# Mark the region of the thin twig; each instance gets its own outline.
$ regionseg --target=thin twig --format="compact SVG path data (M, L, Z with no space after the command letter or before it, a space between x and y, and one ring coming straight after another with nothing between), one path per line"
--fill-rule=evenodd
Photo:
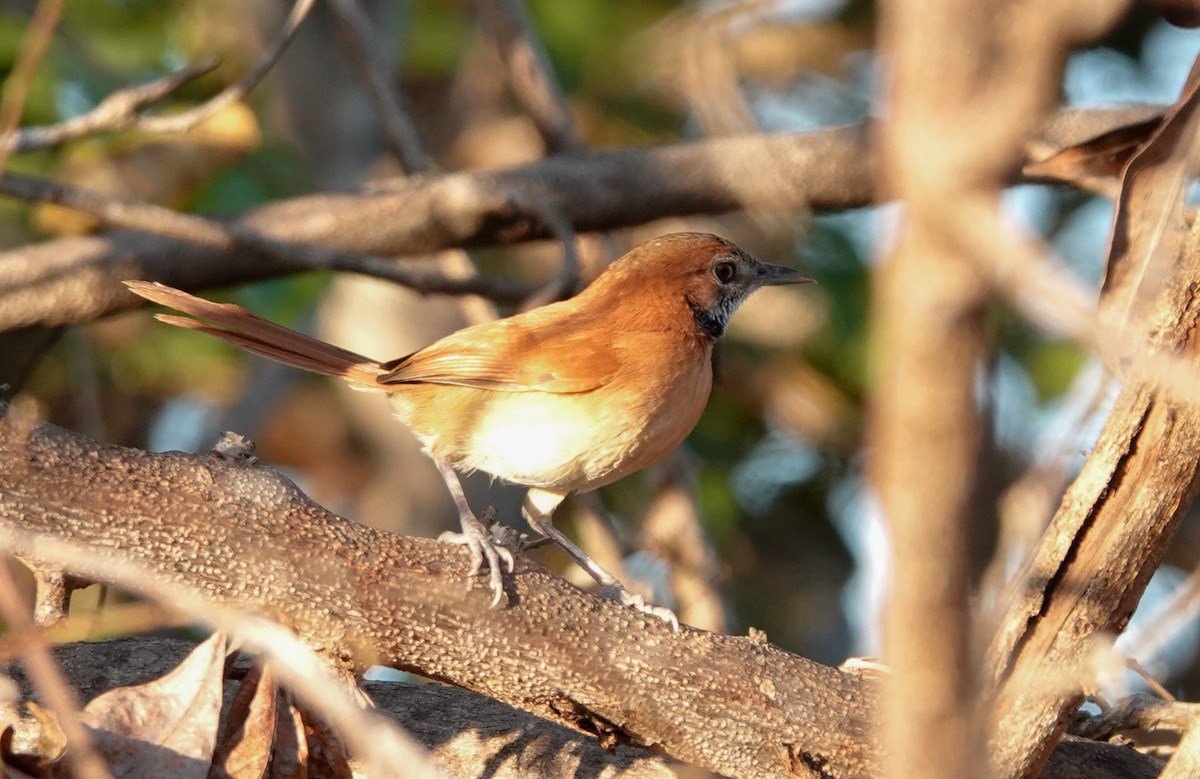
M578 237L573 226L563 213L549 199L526 193L521 194L510 189L506 194L521 208L540 217L558 238L563 250L563 260L558 273L528 295L521 303L520 308L526 310L560 300L573 295L579 282L580 260L578 250Z
M1172 694L1136 659L1132 657L1125 657L1125 665L1141 678L1150 688L1154 693L1164 700L1173 702L1178 699Z
M429 170L430 163L415 127L410 120L402 96L392 83L389 65L375 44L370 23L356 0L330 0L329 8L338 26L339 39L364 83L380 120L388 146L406 172L411 174Z
M352 63L364 80L393 152L407 175L430 171L433 163L406 111L405 102L390 73L390 68L375 45L370 23L363 14L356 0L334 0L329 4L341 31L340 38ZM473 283L479 276L478 266L467 250L457 249L438 254L433 261L445 277L466 283ZM460 301L459 308L469 323L476 324L497 319L496 308L485 301L472 301Z
M564 95L540 40L533 32L522 0L480 0L476 4L481 28L493 37L501 58L507 67L510 86L515 97L532 120L550 154L584 149L584 144L577 131Z
M538 131L548 154L585 150L586 146L579 134L562 89L543 46L531 25L522 0L478 0L476 7L482 30L492 35L500 56L507 68L510 88ZM543 218L563 244L564 258L559 274L521 305L524 310L572 295L579 282L579 241L569 220L548 199L533 196L528 199L527 206ZM620 253L610 235L604 234L603 238L607 247L607 261L612 262Z
M136 200L112 198L47 180L13 174L0 178L0 192L27 201L50 203L92 215L108 226L143 231L224 250L248 249L290 264L304 267L345 271L389 280L423 294L475 295L504 303L514 303L526 299L537 287L507 278L484 276L457 278L438 273L410 269L385 258L312 244L304 244L271 238L241 226L227 224Z
M1145 614L1145 618L1128 630L1123 641L1123 651L1130 656L1150 661L1158 657L1164 648L1177 637L1180 631L1194 622L1200 614L1200 567L1196 567L1190 575L1157 604L1154 610Z
M292 41L314 3L314 0L297 0L277 38L250 71L241 80L225 89L204 103L183 113L167 116L143 118L139 123L140 129L153 133L169 133L186 132L228 106L242 99L263 79Z
M64 0L45 0L38 4L25 34L13 68L4 84L3 93L0 97L0 138L9 138L20 124L34 76L43 59L62 14ZM0 146L0 175L5 170L9 151Z
M12 154L52 148L83 137L133 128L146 129L147 118L140 114L141 110L168 95L187 83L214 70L219 62L216 58L207 58L143 85L125 88L112 93L105 98L91 111L63 122L51 125L24 127L4 136L0 143L0 153Z
M7 561L0 559L0 613L12 637L23 646L25 668L44 702L54 713L68 743L71 766L75 775L84 779L111 779L111 775L96 750L89 731L82 725L79 702L53 658L43 637L35 627L23 603Z

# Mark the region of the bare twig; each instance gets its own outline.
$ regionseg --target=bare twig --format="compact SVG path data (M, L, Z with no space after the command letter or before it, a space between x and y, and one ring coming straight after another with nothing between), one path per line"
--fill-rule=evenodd
M493 37L501 57L508 69L509 83L514 95L539 131L548 153L552 154L583 149L584 145L578 134L563 93L543 47L531 27L522 0L479 0L475 3L483 31Z
M173 92L184 84L212 71L219 62L213 58L208 58L143 85L121 89L109 95L90 111L82 115L54 125L23 127L0 139L0 151L9 154L52 148L83 137L132 128L145 129L145 118L139 114L141 110Z
M388 65L374 44L369 23L356 0L331 0L331 9L337 21L350 58L366 84L393 153L408 173L422 173L431 169L431 163L415 128L409 120L403 97L390 78ZM579 260L574 229L558 208L546 199L529 192L510 192L505 193L520 207L539 216L563 245L563 262L558 273L521 301L521 309L530 308L560 299L572 293L578 282ZM470 270L474 270L475 263L467 254L458 258L459 263L470 262ZM543 80L550 78L543 73Z
M25 667L44 701L54 713L67 740L72 769L83 779L112 779L96 750L89 731L81 721L79 703L53 658L43 636L38 632L22 601L7 560L0 560L0 614L13 638L23 645Z
M866 125L795 134L721 139L651 148L552 157L544 161L507 170L396 179L363 194L317 194L268 204L243 213L234 223L279 240L326 245L371 255L418 255L454 247L505 244L551 236L540 218L516 208L504 192L533 190L552 203L579 233L646 223L664 217L768 208L781 212L806 209L833 210L861 206L875 201L873 152L866 142ZM0 331L83 321L128 308L133 302L119 285L127 277L151 278L189 291L291 274L304 266L296 262L247 262L241 252L207 248L182 241L138 233L116 232L107 234L61 238L0 253ZM1075 142L1152 113L1146 106L1116 110L1062 111L1043 130L1060 144ZM746 176L744 171L773 168L781 175L767 179Z
M510 88L537 128L548 154L583 150L585 146L577 131L561 88L542 45L530 25L522 0L478 0L476 6L483 30L493 36L501 58L507 66ZM578 239L572 226L558 208L547 198L532 196L522 200L545 220L563 244L564 258L559 274L523 303L523 308L531 308L570 295L578 283L579 262Z
M332 0L330 7L339 26L341 38L353 64L363 79L382 124L390 147L407 174L423 173L431 169L432 161L408 115L403 96L393 81L387 62L379 53L370 26L356 0ZM456 248L436 255L432 260L445 277L472 283L479 274L474 258L464 249ZM488 300L459 300L459 308L468 322L475 324L496 319L498 313Z
M574 293L579 282L580 259L578 249L578 237L572 225L562 212L549 199L535 195L523 195L510 189L509 195L515 203L544 220L559 240L563 253L563 259L558 272L522 301L520 308L526 310L565 298Z
M1154 693L1164 700L1169 701L1175 701L1176 699L1138 660L1132 657L1125 657L1125 665L1141 678Z
M226 251L250 250L298 267L340 270L386 279L426 294L472 294L505 302L515 302L525 299L535 287L510 279L480 276L456 278L437 273L411 270L385 258L312 244L283 241L265 236L245 227L185 214L145 202L110 197L45 180L13 174L0 178L0 192L29 201L51 203L95 216L110 227L140 230Z
M429 161L417 131L410 119L401 94L393 85L388 64L375 45L370 23L356 0L330 0L329 7L339 28L340 37L352 63L359 72L381 122L389 148L405 170L411 174L429 169Z
M313 0L297 0L280 35L251 71L240 81L230 86L202 104L182 113L163 116L145 116L140 111L191 81L214 70L219 62L214 58L207 58L147 84L121 89L109 95L92 110L82 115L57 124L16 129L16 122L6 123L0 120L0 170L6 155L54 147L85 136L134 128L147 133L173 133L186 132L248 94L270 70L294 37L300 25L313 4ZM56 3L40 3L38 9L50 8Z
M25 34L15 63L3 86L3 93L0 97L0 138L10 138L20 123L34 76L43 59L62 14L64 0L46 0L38 4ZM8 153L7 147L0 146L0 175L6 168Z
M186 132L223 109L245 97L266 75L289 45L313 5L314 0L296 0L281 32L257 63L241 80L225 89L204 103L180 114L157 117L145 117L138 122L139 129L153 133L171 133Z

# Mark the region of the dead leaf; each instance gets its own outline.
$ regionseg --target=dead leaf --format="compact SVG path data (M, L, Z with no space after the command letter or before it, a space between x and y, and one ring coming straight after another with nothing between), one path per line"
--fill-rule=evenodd
M335 731L322 720L305 712L305 728L307 735L310 775L324 779L353 779L354 775L350 765L348 752L343 740Z
M279 689L269 668L260 663L253 666L240 685L232 701L223 738L217 747L208 775L209 779L260 779L265 776L271 757L276 726Z
M1158 131L1165 118L1162 114L1142 121L1118 127L1080 143L1065 147L1044 159L1024 165L1022 172L1025 177L1073 184L1083 189L1116 198L1120 190L1120 178L1131 157Z
M98 696L85 707L83 720L93 731L97 749L106 757L113 777L172 777L176 779L205 779L212 759L222 702L222 684L226 647L225 635L217 633L193 650L177 668L165 676L146 684L115 689Z
M275 745L270 766L270 779L308 779L308 747L303 720L300 713L293 705L289 695L281 695L276 711Z
M1200 165L1200 61L1199 57L1193 66L1179 101L1165 114L1158 129L1130 158L1122 174L1120 194L1117 201L1100 303L1101 322L1116 336L1111 343L1121 344L1119 353L1105 355L1112 369L1120 371L1130 349L1124 336L1133 325L1143 322L1181 252L1186 237L1185 200L1187 187Z

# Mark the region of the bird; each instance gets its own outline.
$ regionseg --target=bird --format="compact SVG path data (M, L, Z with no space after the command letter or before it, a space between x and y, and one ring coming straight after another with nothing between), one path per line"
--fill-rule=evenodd
M413 432L443 478L458 510L461 529L442 538L468 547L472 562L469 581L487 566L494 608L504 596L503 566L511 575L515 560L468 504L457 474L481 471L503 481L528 488L521 511L532 528L552 541L601 585L601 594L679 627L674 614L633 594L551 524L553 511L568 495L594 490L661 460L679 446L699 421L713 387L713 349L740 304L759 287L812 282L813 278L797 270L763 263L720 236L706 233L673 233L649 240L625 253L576 296L505 318L461 329L408 356L380 362L264 320L236 305L215 303L155 282L127 280L124 284L138 296L188 315L157 313L159 321L211 334L249 352L305 370L345 380L355 387L386 392L395 416Z

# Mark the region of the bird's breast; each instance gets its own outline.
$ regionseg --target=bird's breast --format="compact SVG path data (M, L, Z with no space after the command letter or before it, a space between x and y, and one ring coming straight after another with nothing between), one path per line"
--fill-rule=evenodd
M697 423L711 391L711 345L661 336L639 346L619 342L613 347L621 350L621 368L608 383L588 392L566 394L480 390L457 387L413 387L394 396L399 416L414 430L432 456L446 460L461 470L481 470L512 483L573 492L585 491L607 484L665 457L684 440Z

